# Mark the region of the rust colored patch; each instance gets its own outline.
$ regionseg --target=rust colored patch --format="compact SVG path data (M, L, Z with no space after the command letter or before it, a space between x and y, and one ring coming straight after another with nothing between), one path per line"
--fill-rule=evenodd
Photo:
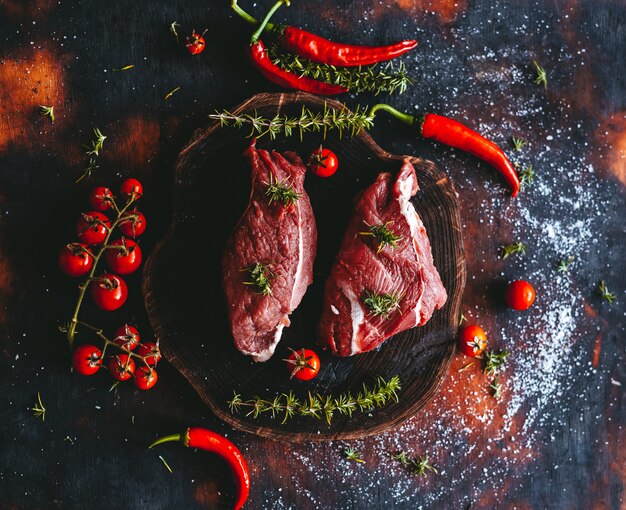
M426 13L433 12L440 22L445 24L455 21L459 15L467 9L468 0L394 0L400 8L413 14Z
M598 334L595 341L592 360L592 364L594 368L597 368L599 364L601 352L601 345L602 335Z
M598 313L596 309L592 307L590 303L586 301L584 303L584 308L585 314L589 317L590 317L594 318L598 316Z
M616 179L624 186L626 186L626 111L621 111L613 114L607 118L605 118L596 132L595 139L599 148L596 154L596 166L597 170L602 176Z
M218 484L214 481L210 481L197 482L194 493L194 499L201 505L207 508L216 508L220 499L220 494Z
M55 0L0 0L0 8L5 16L12 22L18 22L29 21L35 19L40 19L54 9L57 3Z
M4 254L0 251L0 325L4 323L6 319L5 312L6 306L10 299L12 293L11 291L13 283L13 274L8 260Z
M160 125L156 119L145 118L140 115L136 115L120 121L120 125L110 129L110 133L105 133L108 137L106 149L103 153L103 158L133 170L137 176L142 176L141 169L146 169L148 163L154 159L158 153L161 131Z

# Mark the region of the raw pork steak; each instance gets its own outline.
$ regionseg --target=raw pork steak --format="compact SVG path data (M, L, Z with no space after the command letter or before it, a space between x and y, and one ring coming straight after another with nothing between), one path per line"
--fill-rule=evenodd
M374 349L387 339L400 332L427 322L436 308L441 308L447 299L447 294L433 262L430 243L425 228L410 199L419 190L414 167L405 159L395 182L389 173L380 174L375 182L356 199L355 207L341 246L326 284L322 315L319 330L321 341L329 346L335 354L342 356L353 355Z
M300 303L308 285L312 284L312 269L316 252L317 230L309 198L303 187L306 169L298 155L292 152L279 153L256 149L253 143L245 154L252 168L252 187L249 204L227 243L222 261L223 279L231 328L236 347L244 354L252 356L255 361L266 361L271 357L280 338L284 327L290 324L289 315Z

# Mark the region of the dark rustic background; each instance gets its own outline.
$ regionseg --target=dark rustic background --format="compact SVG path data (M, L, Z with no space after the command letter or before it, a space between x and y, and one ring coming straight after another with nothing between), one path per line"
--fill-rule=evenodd
M109 393L110 379L101 374L87 380L69 372L65 342L56 327L69 316L76 288L56 270L56 250L71 238L74 222L91 185L117 185L124 176L136 176L146 184L143 205L150 226L142 242L145 252L162 236L170 216L173 167L178 151L214 109L232 106L257 92L274 90L251 69L242 52L249 29L231 14L227 1L167 2L0 0L0 508L227 508L233 494L229 474L219 459L172 445L150 452L145 447L154 437L197 424L226 434L243 449L252 470L251 508L521 508L623 509L626 467L624 420L626 277L624 273L626 157L626 3L620 0L484 2L462 0L296 1L278 17L336 40L376 44L416 36L421 46L403 58L416 82L405 95L383 99L411 113L430 110L464 120L506 147L512 133L530 142L513 160L534 166L538 179L513 201L495 172L464 154L416 139L395 121L379 118L372 135L387 151L430 158L449 174L459 191L469 272L464 315L484 325L494 345L511 350L512 361L500 379L505 389L499 402L489 395L487 379L475 364L459 373L468 361L459 355L437 397L417 416L395 431L352 444L368 462L356 465L341 458L345 443L287 445L237 433L217 421L176 371L163 362L158 387L144 394L125 384ZM532 280L538 291L537 305L522 315L501 308L502 283L520 277ZM132 277L130 302L118 313L108 317L86 309L86 317L109 328L129 318L149 332L137 277ZM182 24L181 33L207 28L207 51L193 59L177 46L167 27L175 20ZM84 183L73 184L87 162L82 145L90 142L94 126L108 136L95 174ZM420 478L408 474L389 457L400 450L428 456L440 473ZM525 241L529 252L503 261L496 256L500 244ZM534 59L548 71L548 89L532 85ZM594 289L601 278L618 297L613 305L603 302ZM181 246L181 263L202 265L202 254ZM47 409L45 423L31 414L38 391ZM55 124L36 112L39 104L55 105ZM570 254L576 257L568 274L557 273L555 266ZM350 105L375 103L377 97L346 97ZM242 3L259 16L270 2ZM171 475L159 461L159 454L174 468ZM207 197L230 191L207 189ZM181 89L166 101L163 96L176 87ZM134 69L112 72L131 63Z

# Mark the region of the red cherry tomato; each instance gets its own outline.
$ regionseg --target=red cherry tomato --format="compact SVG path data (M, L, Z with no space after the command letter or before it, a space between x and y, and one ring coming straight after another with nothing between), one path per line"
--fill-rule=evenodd
M128 178L121 183L120 189L120 193L122 197L128 201L132 199L134 201L139 199L143 194L143 187L141 183L137 179L133 178Z
M109 362L108 367L109 371L116 380L121 381L125 381L131 378L135 371L135 364L132 358L127 354L119 354L112 357Z
M142 261L142 253L140 248L134 240L126 238L121 238L109 243L113 248L108 248L106 252L106 260L109 267L113 272L123 275L131 274L138 269Z
M81 345L75 349L72 355L72 364L75 370L79 373L86 376L95 374L102 367L102 353L100 349L93 345Z
M330 177L337 171L338 165L338 159L335 153L321 146L318 149L314 150L311 156L309 164L310 170L316 175L320 177Z
M91 292L92 298L97 307L106 311L112 311L121 307L125 302L128 296L128 291L127 286L123 279L116 275L112 274L106 274L91 282Z
M95 187L91 192L89 196L89 203L91 208L96 211L105 211L113 208L113 201L114 197L111 190L106 187Z
M59 254L58 261L61 271L70 276L75 277L79 277L88 273L91 269L93 265L93 257L87 249L86 245L78 243L69 243L62 248Z
M82 213L77 223L76 229L79 241L87 245L95 245L103 243L111 226L110 220L103 213L96 211L92 211L87 213Z
M206 45L205 40L203 36L206 31L201 34L196 33L194 29L191 35L186 37L186 48L188 52L192 55L196 55L204 51Z
M115 331L114 336L113 342L118 345L126 349L131 351L135 349L139 344L140 340L140 335L137 329L133 325L125 324L119 328Z
M465 355L473 357L477 356L483 353L487 345L487 338L485 332L481 327L474 325L470 325L461 329L459 336L460 346L461 350Z
M156 366L161 359L161 355L160 350L158 345L152 342L147 342L139 345L136 351L139 356L146 357L145 360L148 365L152 366Z
M291 349L292 353L286 360L288 368L290 372L290 379L295 377L296 379L303 380L309 380L314 378L318 373L320 369L320 360L318 356L314 351L307 349L301 349L298 351Z
M148 390L152 388L156 383L158 379L158 375L156 369L153 368L151 369L145 366L140 366L136 371L134 380L136 387L142 390Z
M536 296L535 290L529 282L522 280L518 280L510 283L507 287L505 293L505 298L508 305L515 310L527 310L533 303Z
M126 218L119 223L118 228L123 235L127 237L134 238L138 237L144 233L146 229L146 217L140 212L136 210L130 212Z

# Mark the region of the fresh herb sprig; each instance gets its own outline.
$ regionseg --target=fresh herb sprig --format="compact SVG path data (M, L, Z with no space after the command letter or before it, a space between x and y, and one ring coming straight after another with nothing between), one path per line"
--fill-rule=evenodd
M347 446L344 450L343 452L345 460L349 460L358 463L365 463L366 461L361 458L361 454L350 446Z
M39 107L41 116L48 116L53 124L55 120L54 109L54 107L52 106L40 105Z
M492 383L491 383L489 387L492 391L492 396L497 400L501 397L502 391L502 385L499 381L498 377L496 376Z
M174 36L177 42L179 42L179 35L177 30L181 25L176 20L169 25L169 30Z
M351 416L356 412L365 412L385 405L392 401L399 402L398 393L402 387L399 377L395 376L387 381L380 376L372 389L363 384L363 389L355 396L348 392L335 397L328 395L314 394L310 392L306 398L300 399L295 396L292 391L275 396L272 400L267 400L257 396L247 400L242 399L241 395L236 393L228 403L230 410L234 414L247 410L246 416L257 418L264 414L269 415L273 419L282 416L282 424L286 423L291 417L298 416L320 419L324 417L329 426L335 413Z
M87 150L86 154L89 156L99 156L99 153L102 149L107 136L103 135L101 131L96 126L93 130L95 137L90 146L84 146Z
M401 240L403 236L395 234L388 226L394 223L390 221L383 224L370 226L368 231L359 232L360 235L373 236L378 243L377 252L378 253L388 246L392 248L396 248L397 242Z
M507 364L510 353L506 350L498 352L487 350L483 354L485 362L483 372L490 376L494 376L501 372L505 368Z
M604 280L600 280L598 283L598 291L602 298L608 302L608 303L612 303L615 301L616 297L614 293L609 291L609 290Z
M557 271L564 274L568 272L569 272L569 267L573 262L575 260L575 256L569 256L569 257L560 261L558 267Z
M398 454L393 456L393 459L398 461L401 465L409 470L413 474L419 476L425 476L428 470L438 474L438 470L434 466L430 465L428 455L418 456L414 458L410 458L403 450Z
M376 317L381 316L387 319L390 317L391 313L398 309L399 309L401 297L394 293L377 293L370 291L366 291L362 297L363 302L368 308L371 314Z
M513 146L514 149L519 152L523 149L523 148L527 143L528 142L524 139L514 136L511 137L511 142Z
M546 71L535 61L533 61L536 73L536 77L533 81L534 84L539 85L543 85L547 89L548 84L547 75Z
M270 118L257 113L236 114L226 110L209 115L211 119L219 121L221 125L226 127L230 126L238 128L250 127L249 137L255 136L259 138L266 135L273 139L280 135L289 136L297 132L302 140L304 133L322 133L324 139L328 130L337 130L340 138L345 131L354 136L364 129L369 129L373 126L374 116L370 114L367 108L357 107L353 112L347 109L339 110L325 106L323 111L315 112L303 105L300 116L291 116L278 114Z
M41 397L40 392L37 392L37 403L30 409L32 410L35 417L40 418L44 421L45 421L46 409L43 404L42 401Z
M500 258L505 259L512 255L517 253L525 255L526 251L526 245L521 242L516 242L508 245L504 245L500 247Z
M267 51L273 63L286 70L301 76L308 77L316 80L341 86L347 88L352 92L371 92L375 95L382 93L404 93L413 82L407 75L404 63L397 66L390 62L384 65L377 65L362 67L337 67L332 65L317 63L290 53L283 53L279 51L277 45L272 45Z
M270 181L267 185L265 193L269 198L269 205L276 201L282 203L285 207L294 204L301 196L301 194L295 191L291 183L287 181L280 181L276 179L270 173Z
M276 276L269 266L258 261L257 263L245 269L249 273L250 281L243 282L246 285L251 285L255 286L260 294L264 296L272 294L271 283L276 277Z
M534 182L535 178L535 172L532 164L530 164L523 168L519 174L520 182L522 190Z

